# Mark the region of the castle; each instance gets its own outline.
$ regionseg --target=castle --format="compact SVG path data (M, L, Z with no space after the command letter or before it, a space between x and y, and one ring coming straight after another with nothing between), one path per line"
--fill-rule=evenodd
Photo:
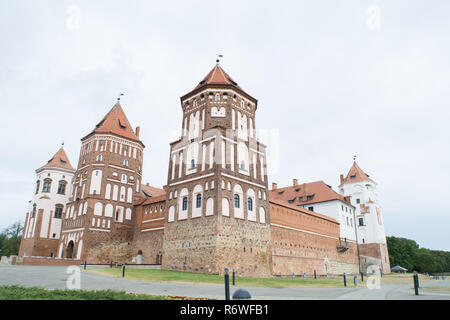
M17 263L30 264L69 264L86 262L92 264L126 263L131 264L160 264L162 269L217 274L223 274L225 268L236 270L239 275L268 277L274 275L310 274L327 275L364 272L369 265L376 265L384 272L390 272L381 208L377 201L376 183L354 162L346 177L342 175L338 193L323 181L300 183L295 178L292 185L280 188L274 183L269 191L266 167L266 146L259 141L256 135L256 113L258 101L239 86L221 67L218 63L193 90L181 97L182 118L180 139L171 143L168 164L167 185L160 189L142 183L143 153L145 146L139 137L140 128L133 129L118 101L89 134L82 138L78 167L74 170L62 147L44 166L36 170L36 188L26 216L23 235Z

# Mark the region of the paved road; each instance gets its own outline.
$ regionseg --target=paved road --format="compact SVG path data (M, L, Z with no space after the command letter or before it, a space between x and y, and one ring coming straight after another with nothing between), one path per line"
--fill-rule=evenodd
M450 300L450 294L421 292L419 296L414 296L412 285L404 284L382 284L379 290L370 290L365 287L351 288L279 288L257 287L245 287L251 294L254 299L276 299L299 299L303 300L312 299L437 299ZM219 299L224 299L224 288L220 285L205 284L199 285L177 283L147 282L117 278L81 271L81 290L108 289L138 293L187 296L192 297L205 297ZM37 286L52 289L65 289L69 275L66 271L68 267L52 266L0 266L0 285L10 285ZM429 285L450 288L450 280L438 280L431 282L423 283L422 288ZM231 294L240 287L231 287Z

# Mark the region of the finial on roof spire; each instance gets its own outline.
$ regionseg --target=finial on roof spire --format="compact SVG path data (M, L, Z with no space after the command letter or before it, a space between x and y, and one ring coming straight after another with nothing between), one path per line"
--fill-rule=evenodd
M64 142L63 140L61 146L63 147L64 146Z
M125 95L122 93L120 93L117 99L118 104L120 100L120 96L121 96Z
M220 61L219 58L223 57L223 55L217 54L216 64L217 63L218 65Z
M356 159L357 155L354 155L353 157L353 161L356 162Z

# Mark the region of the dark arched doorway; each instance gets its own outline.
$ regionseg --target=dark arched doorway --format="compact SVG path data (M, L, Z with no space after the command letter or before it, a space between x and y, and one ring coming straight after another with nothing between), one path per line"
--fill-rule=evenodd
M67 246L66 251L66 258L73 258L74 242L72 241L70 241Z

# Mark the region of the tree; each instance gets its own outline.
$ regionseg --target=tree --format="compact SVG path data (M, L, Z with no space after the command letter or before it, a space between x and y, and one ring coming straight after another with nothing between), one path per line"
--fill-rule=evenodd
M450 271L450 252L445 251L431 250L424 248L420 248L418 244L413 240L403 238L391 237L387 237L387 242L390 262L391 266L399 265L406 268L410 271L415 270L422 273L442 273Z
M23 227L22 223L19 221L6 228L0 235L0 255L5 256L18 255L21 239L22 237Z

